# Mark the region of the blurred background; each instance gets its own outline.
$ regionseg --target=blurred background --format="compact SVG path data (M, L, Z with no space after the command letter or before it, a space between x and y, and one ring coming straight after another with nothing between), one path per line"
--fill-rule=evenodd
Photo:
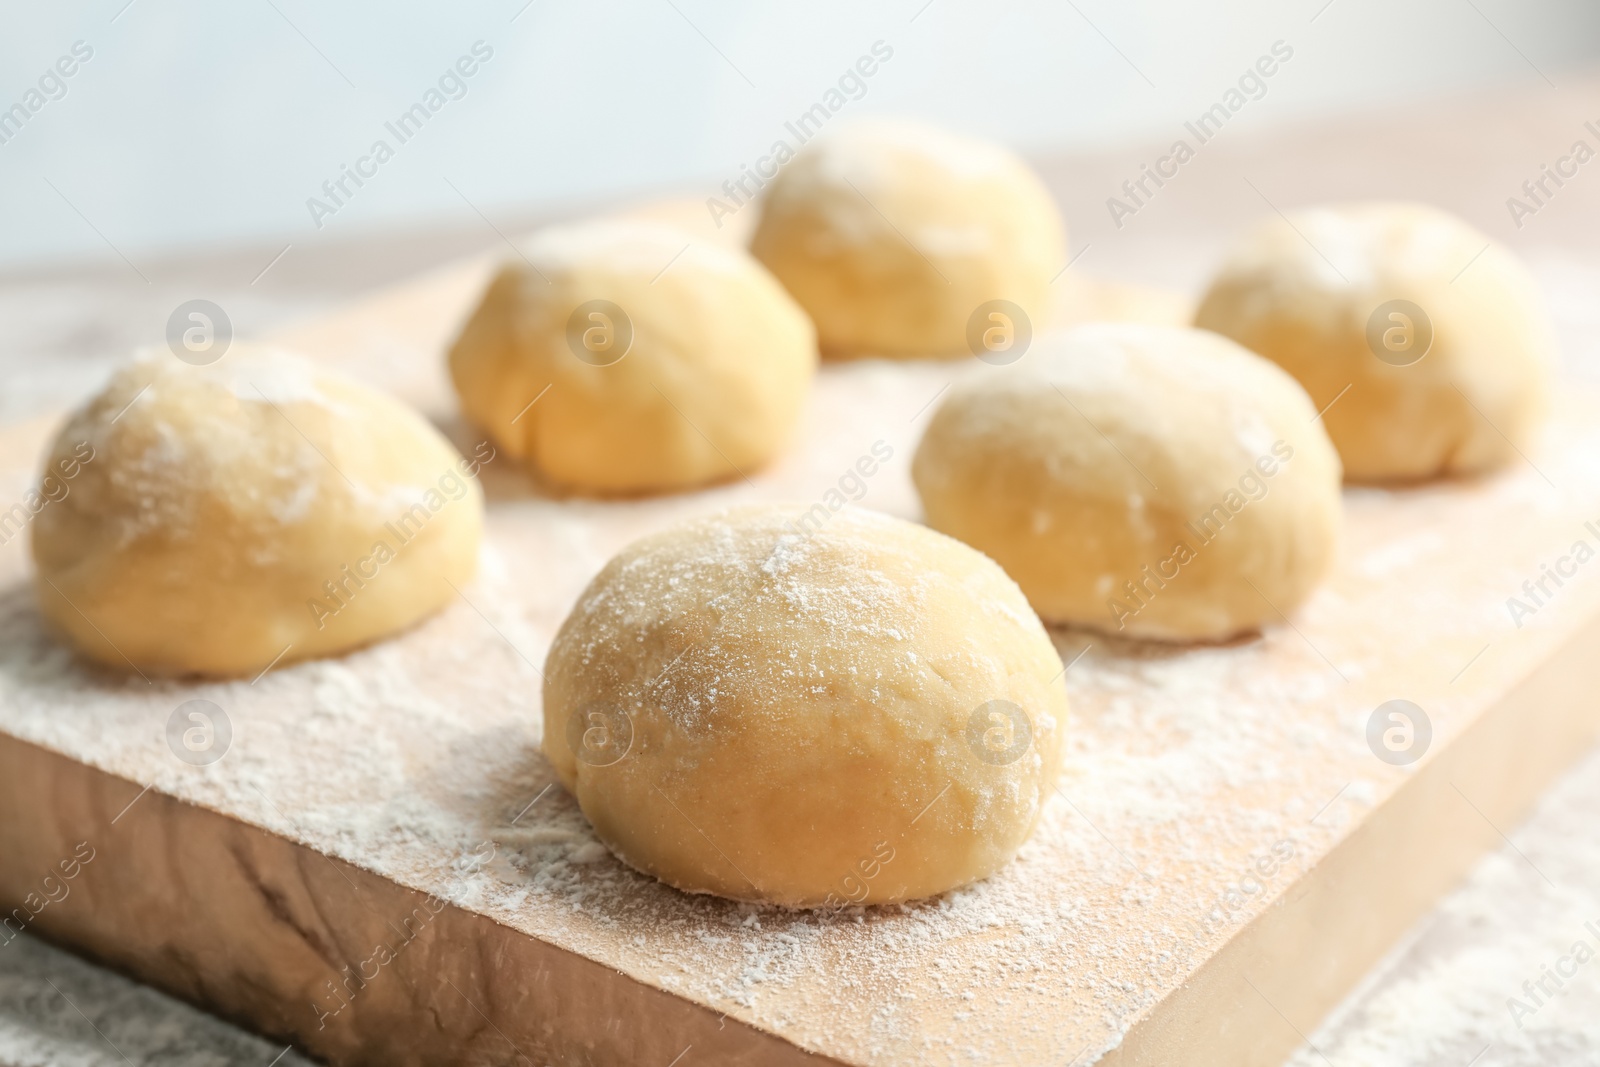
M60 408L80 397L135 345L159 340L172 309L191 298L220 303L240 336L259 335L450 259L497 245L549 218L644 196L724 197L723 184L757 161L808 109L833 104L830 123L873 113L909 114L1012 145L1037 163L1064 210L1082 273L1195 292L1231 234L1274 207L1365 197L1429 198L1521 250L1550 288L1586 292L1600 277L1583 251L1600 241L1599 181L1575 180L1519 229L1505 202L1558 157L1600 117L1600 7L1591 0L1232 0L1076 0L990 4L956 0L761 5L712 0L649 0L591 5L545 0L315 4L300 0L93 0L60 5L8 3L0 60L0 422ZM1273 48L1290 56L1239 97L1226 125L1152 202L1115 226L1107 202L1216 104ZM1558 310L1575 346L1593 351L1575 372L1600 378L1587 301ZM874 74L840 88L841 78L864 56L874 56Z
M0 108L17 102L80 40L93 56L0 147L0 266L11 268L125 256L133 263L240 242L294 244L297 252L393 229L471 225L543 207L575 205L665 188L708 197L784 133L783 124L817 103L843 72L880 40L893 54L841 113L904 112L1005 141L1031 154L1091 151L1170 139L1281 39L1294 56L1232 123L1242 128L1293 124L1474 89L1554 81L1600 56L1600 7L1591 0L1261 0L1084 0L982 4L952 0L755 5L719 0L644 0L596 5L544 0L316 4L301 0L94 0L88 3L10 5L0 43ZM492 54L415 138L400 146L385 129L477 43ZM384 137L396 155L319 229L305 202Z
M1066 0L1001 3L943 0L786 5L680 0L588 4L543 0L314 4L304 0L122 0L28 5L11 0L0 35L0 424L53 413L85 396L135 344L158 342L173 307L197 296L221 302L242 337L318 314L389 281L498 245L545 218L652 195L715 198L807 111L840 91L830 122L875 113L909 114L1012 145L1035 162L1064 207L1077 270L1193 293L1237 228L1276 208L1354 197L1425 198L1456 212L1525 256L1551 300L1569 377L1600 378L1600 162L1589 162L1521 219L1508 202L1581 140L1600 151L1600 4L1592 0ZM1312 1039L1295 1066L1600 1064L1600 972L1587 971L1535 1025L1510 1026L1503 999L1600 913L1600 857L1592 827L1600 804L1600 758L1589 757L1461 890L1450 896ZM30 939L0 954L0 1065L301 1062L292 1055ZM1133 215L1114 220L1106 202L1217 103L1263 55L1281 60L1180 174ZM878 60L874 74L841 87L840 78L867 54ZM1528 855L1563 888L1526 880Z

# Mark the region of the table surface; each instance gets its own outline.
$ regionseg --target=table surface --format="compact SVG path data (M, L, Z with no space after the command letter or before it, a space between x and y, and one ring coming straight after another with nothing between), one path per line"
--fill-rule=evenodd
M1116 230L1103 203L1152 151L1046 160L1042 168L1066 208L1080 269L1194 291L1232 232L1273 207L1377 196L1431 199L1464 216L1525 255L1551 298L1570 376L1600 382L1600 304L1592 299L1600 278L1600 190L1574 181L1519 232L1510 223L1504 199L1580 136L1600 82L1591 78L1554 91L1542 85L1214 141L1157 200ZM1600 966L1581 970L1519 1027L1506 1004L1581 939L1597 944L1584 923L1600 923L1600 848L1591 827L1600 808L1600 757L1591 757L1549 793L1536 815L1437 909L1318 1032L1309 1020L1284 1020L1312 1038L1293 1066L1391 1064L1565 1065L1594 1063L1600 1046ZM64 407L87 392L131 346L158 339L172 307L199 295L226 307L239 334L258 334L339 305L358 293L500 240L487 228L478 232L414 234L290 252L257 278L282 246L142 265L148 284L123 267L0 277L0 422ZM237 1063L305 1062L195 1011L24 937L0 950L0 1064ZM509 232L529 220L496 220Z

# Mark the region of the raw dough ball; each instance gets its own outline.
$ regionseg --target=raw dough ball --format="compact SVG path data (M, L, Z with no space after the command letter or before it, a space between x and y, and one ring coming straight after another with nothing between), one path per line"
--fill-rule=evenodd
M1134 636L1174 640L1221 639L1257 628L1303 601L1327 570L1335 553L1340 517L1340 462L1304 391L1279 368L1217 335L1192 329L1125 324L1081 327L1037 345L1014 367L987 368L954 389L936 412L913 460L913 475L930 524L991 556L1016 579L1042 618Z
M873 121L846 127L807 146L771 183L752 244L753 254L766 263L811 314L823 348L831 354L906 357L969 354L969 324L982 304L1000 299L1022 307L1036 333L1050 317L1050 283L1064 263L1064 230L1057 207L1036 175L1013 154L997 146L912 123Z
M1352 481L1408 480L1479 471L1516 460L1543 416L1554 349L1553 336L1531 275L1510 251L1447 213L1423 205L1379 203L1320 208L1271 219L1247 237L1225 263L1196 313L1195 325L1224 334L1280 364L1304 385L1319 410L1330 405L1323 419Z
M624 548L589 585L555 639L544 672L544 751L602 839L626 862L683 890L803 907L896 901L934 894L988 875L1010 859L1030 834L1055 780L1067 707L1060 658L1019 590L990 559L919 525L851 507L802 528L804 505L743 508L678 525Z
M806 316L776 281L745 252L701 241L686 232L638 219L609 219L541 230L524 248L526 260L513 260L500 271L450 352L450 367L465 415L486 429L502 449L554 483L574 490L617 494L679 490L747 474L772 458L792 434L818 362L814 331Z
M272 664L341 652L402 630L443 606L475 571L482 516L482 493L471 474L494 454L485 442L468 462L422 417L388 396L287 354L235 344L219 363L193 367L161 352L120 368L103 391L72 415L54 442L45 470L78 460L65 497L42 509L31 530L42 613L90 658L125 670L130 663L145 674L253 675Z

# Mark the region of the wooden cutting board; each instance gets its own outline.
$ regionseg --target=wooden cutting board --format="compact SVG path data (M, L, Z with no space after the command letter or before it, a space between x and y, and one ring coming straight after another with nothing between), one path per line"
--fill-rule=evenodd
M1517 821L1533 799L1600 731L1600 560L1583 564L1517 626L1506 604L1581 541L1600 548L1600 396L1569 389L1529 462L1491 478L1401 491L1349 490L1346 540L1336 574L1302 611L1261 637L1194 649L1124 642L1084 632L1056 632L1073 704L1066 767L1036 835L1015 862L988 881L925 903L840 914L789 913L682 895L623 867L602 848L539 754L539 669L553 633L582 586L623 543L680 517L752 499L818 500L878 440L894 451L858 503L916 519L908 463L933 401L966 364L870 362L824 368L792 451L752 480L677 497L621 502L548 499L504 460L483 471L489 509L483 571L454 606L414 630L367 650L230 683L152 682L84 666L42 630L28 583L23 536L0 547L0 896L10 913L0 942L24 927L337 1064L941 1065L1276 1064L1422 912ZM466 448L478 438L455 420L440 355L492 267L487 258L457 264L276 338L390 388L430 413ZM1432 725L1427 753L1409 765L1384 762L1367 742L1373 709L1395 698L1416 703ZM1063 277L1063 314L1174 319L1184 302ZM181 704L199 698L222 708L232 736L220 761L198 766L178 759L166 737ZM22 497L52 425L49 419L0 433L0 508Z

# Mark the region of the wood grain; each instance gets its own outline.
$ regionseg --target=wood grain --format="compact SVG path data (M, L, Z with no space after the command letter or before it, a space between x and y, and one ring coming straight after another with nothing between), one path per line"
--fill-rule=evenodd
M232 683L151 683L79 664L39 627L19 537L0 549L0 900L37 932L335 1063L784 1064L1274 1064L1600 731L1590 692L1600 660L1600 580L1581 573L1519 630L1504 603L1600 515L1600 398L1570 390L1529 464L1482 481L1349 494L1345 554L1330 584L1292 620L1255 639L1188 650L1135 644L1068 630L1056 633L1074 703L1067 767L1034 841L997 877L934 902L855 914L788 914L681 895L628 870L605 855L537 752L539 667L551 636L580 587L622 543L681 516L750 499L816 499L875 440L894 452L861 504L916 518L907 467L931 400L968 365L863 363L828 368L820 378L795 449L750 481L667 499L608 502L551 499L503 463L484 471L490 506L484 574L442 615L377 647ZM484 258L444 269L278 338L405 395L467 444L473 432L454 421L439 357L491 264ZM1366 716L1394 696L1422 704L1435 725L1431 752L1412 768L1383 765L1365 747ZM194 697L216 701L234 724L233 748L206 768L180 763L163 738L172 710ZM1062 303L1158 319L1181 313L1182 303L1073 280ZM14 500L26 485L50 424L40 421L0 437L0 488ZM43 879L83 841L95 849L62 898L32 912Z

